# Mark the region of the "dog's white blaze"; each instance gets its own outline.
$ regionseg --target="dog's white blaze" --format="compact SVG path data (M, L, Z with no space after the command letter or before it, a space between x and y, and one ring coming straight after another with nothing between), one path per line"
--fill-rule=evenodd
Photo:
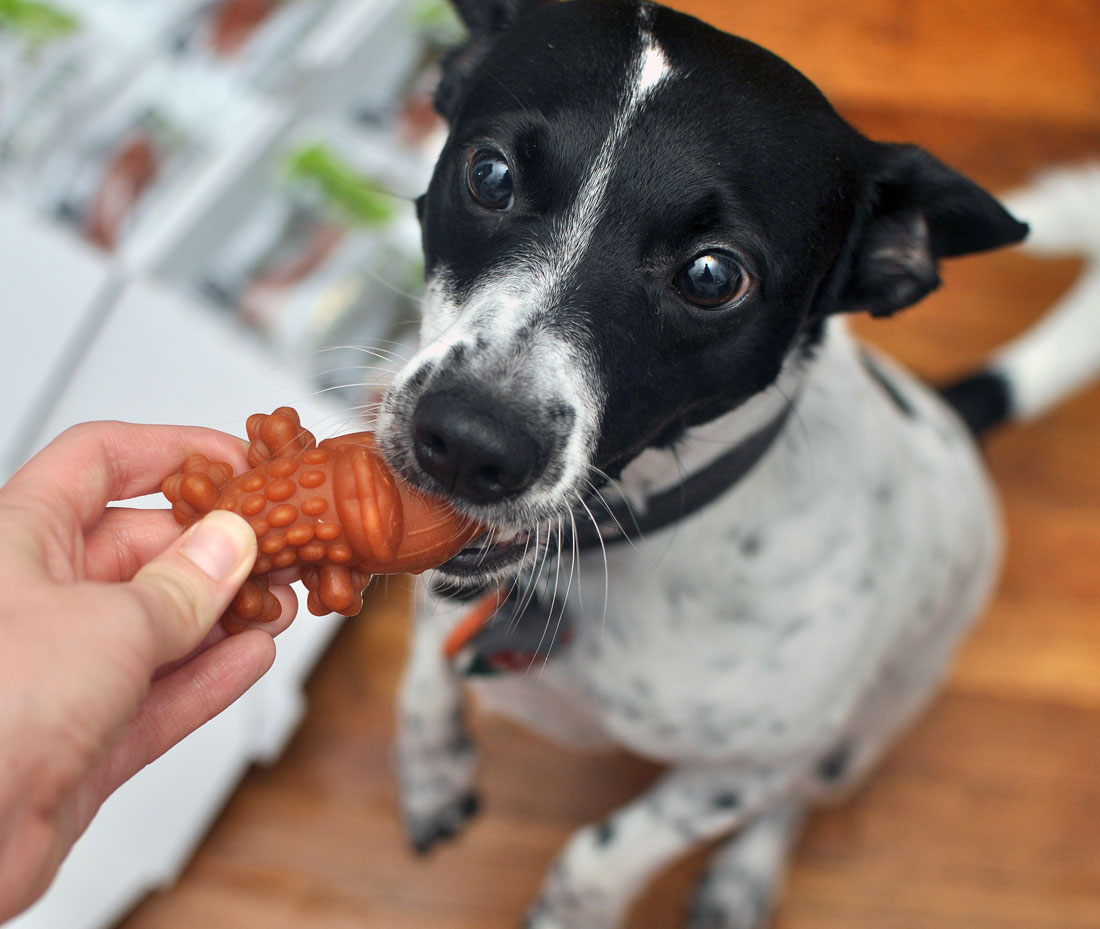
M647 42L644 53L640 77L636 93L641 96L646 95L669 75L670 68L668 60L662 49L651 40Z
M641 52L636 61L630 86L624 95L622 108L592 165L586 182L579 192L570 211L559 232L560 249L549 277L551 285L560 286L572 276L580 259L586 252L607 200L608 185L623 142L637 115L647 100L671 74L672 70L666 55L649 32L643 30Z
M465 327L459 324L462 317L462 307L450 297L446 272L436 273L429 281L421 305L420 347L414 359L397 372L393 381L393 387L398 390L413 377L415 373L425 365L437 363L454 345L467 339L469 334Z

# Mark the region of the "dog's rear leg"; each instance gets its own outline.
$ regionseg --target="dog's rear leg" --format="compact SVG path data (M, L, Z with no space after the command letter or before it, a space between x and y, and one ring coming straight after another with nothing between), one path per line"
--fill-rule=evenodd
M805 818L805 804L800 800L789 800L745 826L715 853L695 894L688 922L689 929L764 929L784 879L788 854L799 834Z
M455 607L433 602L422 608L413 639L412 652L399 695L398 744L399 784L403 815L410 839L417 851L425 853L440 841L455 836L477 811L478 799L473 787L477 754L466 727L462 681L445 658L443 644Z
M567 845L544 884L542 896L531 911L526 929L613 929L620 924L634 896L659 871L697 845L751 824L785 799L798 780L798 771L761 769L749 771L709 766L674 770L634 802L616 812L602 824L587 826L576 833Z

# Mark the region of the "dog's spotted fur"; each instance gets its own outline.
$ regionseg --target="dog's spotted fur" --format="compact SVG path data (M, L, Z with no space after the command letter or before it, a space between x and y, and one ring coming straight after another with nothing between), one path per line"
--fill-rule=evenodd
M691 908L692 929L760 929L780 884L784 861L808 806L842 792L862 776L933 693L956 647L989 597L1001 556L997 506L967 425L932 391L886 359L870 355L849 337L840 312L862 307L886 314L917 300L936 285L938 259L1017 241L1025 229L975 186L918 150L872 144L841 121L806 80L765 52L653 5L625 0L461 0L472 39L452 60L439 97L454 130L421 208L429 276L422 349L393 383L380 423L389 457L411 480L445 494L447 470L427 466L416 425L422 397L476 396L489 417L538 430L539 468L520 489L454 502L480 518L515 530L589 516L592 484L640 505L792 408L774 445L743 479L711 505L638 543L550 559L551 582L572 620L572 641L537 671L481 682L483 704L581 746L620 745L670 767L648 793L573 837L552 869L526 923L532 929L612 929L651 875L701 842L725 837ZM420 849L455 833L473 811L475 751L464 729L462 682L444 657L443 642L469 604L436 596L425 586L412 656L401 695L400 777L406 823ZM668 282L691 254L714 247L738 255L755 282L743 301L711 313L690 307ZM464 172L471 152L487 145L503 154L516 178L515 205L493 213L471 202Z
M914 412L904 413L868 372L842 326L834 322L815 360L806 366L794 414L776 446L738 487L698 514L639 544L607 551L608 595L599 553L586 557L570 596L576 639L538 672L479 683L483 704L552 736L588 747L610 742L674 767L656 788L600 826L586 828L567 847L529 924L537 929L614 927L634 892L658 870L699 843L736 832L725 858L759 829L775 834L768 843L785 849L806 805L837 793L863 774L931 695L954 648L985 604L1000 559L996 509L967 430L923 386L879 361ZM473 766L461 736L460 683L442 659L442 640L465 605L434 601L427 597L403 694L402 776L409 824L419 836L473 790ZM764 916L783 861L778 853L729 869L716 864L700 898L737 899L735 910ZM736 412L685 437L687 452L706 452L740 428ZM714 923L714 904L699 905L696 925L753 926L757 923ZM665 453L668 481L679 473L672 454ZM648 461L646 481L654 480L656 462Z

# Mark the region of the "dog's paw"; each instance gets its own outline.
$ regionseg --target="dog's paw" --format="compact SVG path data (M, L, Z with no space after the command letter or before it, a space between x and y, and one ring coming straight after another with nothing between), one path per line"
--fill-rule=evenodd
M769 922L773 901L773 888L768 882L747 872L739 873L724 872L718 881L712 874L699 885L690 909L687 923L688 929L765 929Z
M406 810L405 815L406 830L413 848L419 855L425 855L441 842L451 839L460 834L471 819L476 816L480 808L480 799L477 793L471 791L443 804L428 815L422 815Z
M626 901L599 886L598 881L588 882L574 879L573 870L565 860L559 860L544 884L541 896L530 910L523 929L616 929L622 922Z
M562 907L560 900L556 904L544 898L539 901L529 912L522 929L616 929L620 924L620 918L617 912L609 910L598 905L590 906L576 900Z
M554 907L547 900L539 900L530 910L522 925L522 929L580 929L588 924L576 921L576 913L570 914L555 911Z
M479 811L480 803L473 784L478 754L467 738L451 740L442 750L426 750L422 747L405 746L401 754L399 781L403 816L408 836L414 849L423 855L439 843L457 836Z
M530 910L521 925L521 929L561 929L560 924L554 921L552 916L542 901L538 901Z

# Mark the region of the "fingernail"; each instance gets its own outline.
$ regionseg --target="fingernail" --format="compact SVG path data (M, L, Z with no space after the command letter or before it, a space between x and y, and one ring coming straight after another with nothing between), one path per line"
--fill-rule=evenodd
M194 563L205 573L216 581L224 581L231 577L247 559L251 557L255 549L256 537L250 526L243 519L228 511L216 510L206 516L194 526L181 547L180 552Z

